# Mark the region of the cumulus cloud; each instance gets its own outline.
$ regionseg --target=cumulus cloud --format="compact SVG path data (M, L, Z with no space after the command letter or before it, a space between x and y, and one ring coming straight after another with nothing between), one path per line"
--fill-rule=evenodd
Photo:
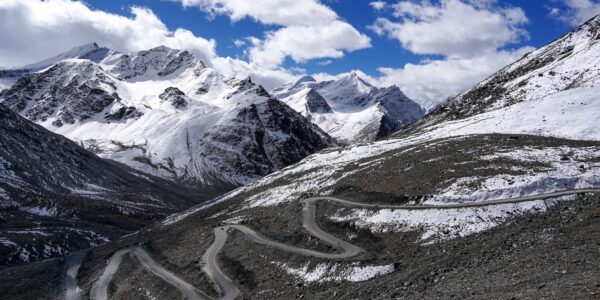
M235 39L232 41L235 46L239 48L240 47L242 47L246 45L246 41L245 41L241 39Z
M245 0L179 0L185 6L196 6L213 15L220 14L228 15L234 21L238 21L244 18L249 17L264 24L289 26L294 25L309 25L326 24L338 18L336 13L326 6L314 0L255 0L251 1Z
M371 47L370 38L357 30L351 25L341 20L335 12L317 0L258 0L254 1L240 0L178 0L185 6L197 6L211 15L222 14L227 15L235 22L247 17L263 24L279 26L276 30L266 32L263 40L255 40L252 47L248 52L250 63L267 68L278 68L288 57L298 63L302 63L312 59L333 58L343 57L345 52Z
M594 0L555 0L556 3L561 5L561 7L555 6L551 6L549 13L551 16L564 22L574 26L579 25L583 23L589 19L599 14L600 14L600 1Z
M521 57L534 49L530 47L524 47L517 50L491 52L481 56L467 59L451 58L440 60L428 60L418 64L407 64L402 68L397 69L391 68L380 68L379 70L382 74L376 81L382 86L395 85L401 88L406 95L420 103L424 107L430 109L449 97L457 94L470 87Z
M372 8L379 11L379 10L383 10L387 5L387 3L383 1L374 1L369 3Z
M424 59L420 64L407 64L402 68L380 68L381 75L377 81L383 85L397 84L408 95L427 108L431 108L442 101L470 87L532 49L528 46L517 50L505 50L508 45L522 41L529 36L522 27L528 20L523 10L517 7L500 7L495 0L442 0L437 3L426 1L400 1L392 5L394 19L380 18L370 27L375 33L398 41L402 47L415 54L443 56L442 58Z
M254 47L249 51L251 61L261 66L270 67L275 67L282 64L286 57L291 57L295 62L302 63L312 59L323 58L340 58L344 56L344 50L349 51L359 50L369 44L369 40L366 36L362 36L354 27L347 23L336 20L328 24L317 26L293 26L285 27L275 31L267 33L265 40Z
M242 60L229 57L216 57L213 61L213 67L220 73L226 76L233 76L239 78L251 77L253 81L263 86L268 90L296 80L301 75L305 73L305 70L290 70L279 67L280 68L265 68Z
M394 16L401 20L395 22L385 18L380 18L370 27L376 34L388 36L399 41L403 47L416 54L440 54L452 57L473 57L486 52L494 51L498 48L512 42L518 42L527 33L518 26L528 22L524 12L519 8L510 8L491 10L478 8L474 5L456 0L445 0L438 5L427 2L400 2L394 5Z
M181 28L171 31L151 10L141 7L131 7L131 17L122 16L91 9L82 3L68 0L51 0L47 1L31 0L1 0L0 5L0 39L2 43L0 50L0 65L4 65L9 67L22 65L47 58L78 45L94 42L122 51L133 51L146 49L161 45L165 45L173 48L188 49L192 51L201 59L209 63L216 57L215 47L217 43L213 40L195 36L191 31Z

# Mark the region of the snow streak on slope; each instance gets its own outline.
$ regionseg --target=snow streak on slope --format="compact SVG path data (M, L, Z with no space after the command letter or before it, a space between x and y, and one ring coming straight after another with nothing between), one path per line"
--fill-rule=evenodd
M377 266L362 266L356 265L346 266L336 263L320 263L311 267L309 262L300 268L295 268L284 264L273 262L279 267L285 270L286 273L293 275L303 281L308 283L317 282L341 282L345 281L352 282L358 282L367 281L379 276L385 275L395 271L394 264Z
M294 83L283 86L272 91L273 95L293 108L316 124L329 134L341 141L347 142L370 141L384 137L404 126L408 125L422 117L424 112L420 106L408 98L395 86L382 89L374 87L359 77L355 72L338 80L322 82L317 82L311 77L306 76Z

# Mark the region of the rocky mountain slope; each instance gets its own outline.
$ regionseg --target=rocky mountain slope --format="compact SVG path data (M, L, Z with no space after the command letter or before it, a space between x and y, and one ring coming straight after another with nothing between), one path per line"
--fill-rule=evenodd
M400 129L420 119L425 111L416 103L403 94L399 87L378 88L371 85L353 72L351 74L337 80L320 82L316 82L314 78L306 76L293 83L274 89L271 94L290 106L316 124L325 131L339 140L346 143L371 141L383 138Z
M575 131L596 133L597 123L587 117L586 113L596 111L596 102L593 95L597 95L600 79L600 17L595 17L548 45L526 55L516 62L506 67L479 84L454 98L439 107L422 120L414 124L411 132L433 129L434 125L446 122L460 123L460 127L468 126L473 130L488 128L488 133L496 125L504 126L503 132L512 131L506 124L516 125L521 124L542 129L538 132L529 131L535 134L543 133L552 134L561 126L563 131L570 127L577 127ZM589 138L595 138L595 134L589 134ZM568 133L561 136L568 137Z
M599 262L595 245L600 239L593 228L597 225L598 196L568 196L563 198L465 208L393 209L384 206L405 203L438 205L483 203L492 199L540 193L536 188L542 181L553 191L598 185L600 144L596 142L574 141L531 136L487 135L454 138L414 144L378 142L374 148L364 145L332 150L311 156L305 161L183 213L174 215L159 224L109 244L95 248L86 254L76 278L83 295L94 295L108 261L114 261L116 251L141 248L149 254L154 263L190 286L199 294L217 297L224 291L207 271L206 254L218 240L219 226L232 225L223 235L229 238L217 255L217 263L243 297L255 299L290 298L328 299L332 298L439 298L460 297L487 298L492 292L495 297L575 295L583 297L597 291L598 268L586 268ZM181 285L171 284L147 269L138 252L126 252L107 288L110 298L142 299L146 297L165 298L179 297ZM0 284L0 290L14 297L34 297L41 293L57 299L63 296L64 268L71 258L0 270L0 274L10 279ZM306 205L301 201L315 195L328 195L359 203L371 203L372 207L355 207L350 204L324 202L316 204L316 221L321 230L365 250L359 254L345 258L331 259L292 252L288 249L305 249L333 256L339 255L339 246L312 236L303 225ZM269 240L284 244L288 248L257 242L236 228L250 228ZM516 261L533 266L506 269L507 263ZM39 274L35 277L22 277L23 272ZM27 286L37 286L34 292ZM549 269L559 272L542 272Z
M24 119L0 104L0 250L1 256L0 265L13 264L64 255L72 251L101 244L161 218L168 214L181 210L217 194L220 191L196 190L188 189L160 179L147 176L122 165L102 159L69 140L53 133Z
M332 138L286 105L273 99L262 87L255 84L249 79L226 78L206 66L187 51L175 50L162 46L150 50L130 53L94 50L102 55L87 55L76 58L63 60L41 71L24 75L10 88L0 92L0 101L23 116L53 131L76 141L102 157L115 160L147 173L166 178L211 185L230 184L235 185L246 184L297 161L321 149L335 145Z

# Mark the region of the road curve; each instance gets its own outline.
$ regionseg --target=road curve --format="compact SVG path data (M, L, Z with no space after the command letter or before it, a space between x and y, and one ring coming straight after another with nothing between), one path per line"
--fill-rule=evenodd
M108 299L108 287L116 273L125 255L130 254L136 257L141 264L150 271L168 283L178 288L183 295L184 299L195 300L204 300L210 298L198 291L190 284L175 275L156 263L144 249L140 247L135 246L116 251L109 260L105 269L99 280L94 285L91 291L91 299L96 300L104 300Z
M66 264L65 285L66 292L65 293L65 300L80 300L80 290L78 286L77 277L78 271L84 259L89 251L88 249L72 253L68 255Z
M358 203L328 196L314 197L302 200L302 221L303 227L307 232L336 248L338 252L332 253L300 248L295 246L284 244L270 239L250 228L243 225L228 225L214 228L214 240L202 257L203 265L202 269L214 282L217 286L221 296L219 299L232 300L240 296L240 291L233 281L222 271L218 263L218 255L227 241L230 230L238 230L244 234L253 241L280 249L284 251L302 255L330 259L341 259L354 257L366 251L362 248L344 241L322 230L316 222L316 202L320 200L332 201L346 206L381 209L396 209L417 210L470 208L542 200L564 196L585 193L600 193L600 188L596 189L578 189L505 199L445 205L390 205ZM131 252L151 271L166 281L180 289L187 299L211 299L203 293L197 290L193 286L174 275L155 263L145 250L139 247L133 247L117 251L110 259L104 272L92 289L91 293L92 299L106 300L108 285L114 276L123 256Z
M554 198L571 195L587 193L600 193L600 188L587 188L585 189L577 189L534 195L502 199L494 200L488 200L473 202L448 204L442 205L395 205L379 204L359 203L328 196L323 196L315 197L304 200L307 201L326 200L336 202L346 206L360 207L365 208L392 209L417 210L444 209L448 209L469 208L489 206L504 204L512 204Z
M94 285L91 290L90 298L93 300L104 300L108 299L108 285L112 280L116 273L125 255L131 252L131 248L126 248L118 251L113 254L109 260L105 268L103 273L98 280Z

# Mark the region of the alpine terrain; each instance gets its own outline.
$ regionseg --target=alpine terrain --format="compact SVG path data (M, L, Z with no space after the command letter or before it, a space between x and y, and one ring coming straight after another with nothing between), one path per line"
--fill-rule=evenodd
M272 90L271 94L306 117L330 135L345 143L374 141L383 138L400 129L420 119L424 113L423 108L403 94L401 90L395 86L384 88L379 88L370 84L354 72L337 80L318 82L310 76L305 76L293 83Z
M71 141L24 119L0 104L0 213L0 265L15 264L64 255L72 251L98 245L157 221L169 214L184 209L216 195L224 190L194 189L185 187L136 171L118 163L102 159Z
M537 49L424 115L424 110L395 87L382 88L371 85L354 73L333 81L317 82L309 76L269 92L250 81L224 78L186 52L162 47L131 53L108 51L102 59L70 58L24 76L0 94L3 103L26 118L71 139L111 161L102 159L6 110L8 138L3 143L24 151L0 151L6 183L0 186L14 214L48 214L56 195L84 189L87 194L110 190L124 197L132 190L141 198L131 209L150 204L175 205L167 199L185 201L184 189L162 196L181 184L198 188L222 184L245 185L173 214L125 236L63 256L0 268L0 295L9 299L597 299L600 293L600 162L600 15L546 46ZM36 197L13 198L22 186L36 186ZM72 174L60 188L51 179L57 174ZM0 241L7 245L14 241L12 228ZM38 142L42 138L60 140L52 143ZM421 6L409 2L405 10ZM127 202L115 201L119 210ZM436 11L421 13L432 17Z
M171 49L163 46L140 52L120 53L93 44L76 48L49 60L23 68L29 70L49 66L39 71L25 74L13 85L0 93L0 102L32 121L73 140L100 156L121 162L143 172L164 178L213 186L246 184L295 162L321 149L335 145L332 138L295 111L272 97L260 86L249 79L226 78L204 64L188 51Z

